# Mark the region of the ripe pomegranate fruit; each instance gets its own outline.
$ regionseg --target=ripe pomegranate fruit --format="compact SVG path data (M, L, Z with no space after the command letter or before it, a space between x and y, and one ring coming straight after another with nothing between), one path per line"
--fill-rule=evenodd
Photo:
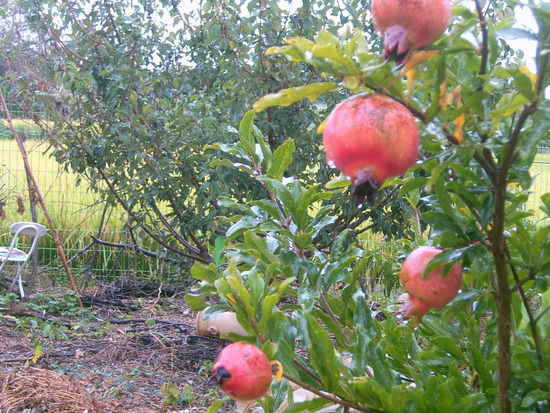
M342 102L332 111L327 120L323 137L323 143L328 164L337 168L349 177L353 184L353 196L360 205L365 198L372 203L376 191L387 178L401 175L416 161L419 143L418 130L413 116L407 108L400 103L385 95L364 93L350 97Z
M454 264L445 277L442 274L442 266L438 266L423 278L424 271L429 262L438 254L443 251L435 247L427 246L416 248L405 260L400 275L400 279L403 286L409 295L408 301L403 305L399 311L403 313L404 320L415 316L413 327L416 328L421 321L424 315L432 308L440 309L453 300L459 292L463 279L461 267L459 263Z
M267 357L263 351L257 347L251 344L243 342L237 342L229 345L223 349L212 369L211 375L207 381L207 385L217 384L225 394L235 400L242 401L248 401L257 399L264 395L270 387L272 379L272 367Z
M450 23L451 7L449 0L373 0L371 8L375 27L384 37L384 48L383 57L386 61L390 56L395 58L397 64L405 63L412 51L429 45L435 41L445 30Z

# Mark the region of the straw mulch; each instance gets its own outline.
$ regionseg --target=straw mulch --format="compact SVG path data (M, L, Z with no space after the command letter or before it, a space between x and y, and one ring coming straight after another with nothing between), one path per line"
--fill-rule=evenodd
M104 413L112 410L104 403L90 396L84 386L75 379L57 373L53 371L37 368L27 367L19 371L8 373L0 373L0 413L16 413L23 412L42 413L46 412L65 413Z

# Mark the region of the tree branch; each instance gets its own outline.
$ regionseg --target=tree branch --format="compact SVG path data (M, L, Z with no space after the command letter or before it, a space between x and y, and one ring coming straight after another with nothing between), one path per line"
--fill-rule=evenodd
M488 59L489 51L488 40L487 25L480 1L476 0L474 1L480 24L482 37L482 42L481 61L479 71L479 75L483 75L487 73Z
M288 380L309 391L325 399L337 404L358 410L359 411L369 413L381 413L382 411L368 407L364 407L360 405L348 401L319 390L312 386L298 379L283 372L283 376Z

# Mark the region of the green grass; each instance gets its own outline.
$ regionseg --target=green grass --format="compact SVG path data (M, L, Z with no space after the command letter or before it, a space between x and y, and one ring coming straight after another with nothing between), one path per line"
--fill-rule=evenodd
M101 205L94 205L99 199L98 195L91 192L85 182L79 185L75 174L63 170L56 161L46 153L48 148L46 143L33 140L26 140L25 145L32 171L56 226L65 229L96 229L100 221ZM28 196L26 178L23 159L14 140L7 141L0 141L0 157L1 163L0 176L1 194L2 198L8 196L8 206L6 210L8 221L21 220L29 220L31 216L28 209L22 215L17 212L17 197L21 197L25 200L24 205L28 207ZM119 219L111 221L109 230L116 231L122 229L122 224Z

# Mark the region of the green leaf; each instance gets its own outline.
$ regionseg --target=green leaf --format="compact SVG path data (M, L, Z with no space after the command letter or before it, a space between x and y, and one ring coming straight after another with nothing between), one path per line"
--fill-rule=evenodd
M428 179L425 177L420 177L416 178L406 179L402 185L398 195L398 197L402 197L406 194L416 189L423 187L427 184Z
M334 351L334 347L326 331L320 326L312 315L305 313L304 315L307 321L307 326L309 337L312 343L308 349L311 363L317 372L324 387L330 392L336 391L339 387L339 366Z
M367 304L364 293L359 289L353 294L352 298L356 306L353 316L354 323L363 327L369 336L374 337L377 332L374 319L372 316L372 312Z
M368 404L371 408L380 409L380 411L383 407L382 399L387 399L388 393L384 387L374 379L368 378L360 378L351 382L355 397L360 400L364 403Z
M451 231L462 239L468 239L463 230L461 226L455 221L453 217L443 213L439 212L427 212L422 215L423 219L428 223L439 229L447 229Z
M452 355L456 358L461 361L465 360L464 354L462 350L453 337L445 336L435 336L430 338L430 342L447 353Z
M496 105L495 109L491 113L491 119L497 120L501 117L507 117L512 115L520 109L526 104L530 101L524 96L517 93L513 92L503 96Z
M237 222L230 227L226 232L226 239L229 240L241 234L248 229L256 228L261 224L262 220L253 217L245 216Z
M269 185L270 189L274 192L275 196L282 204L286 210L290 211L294 211L295 205L295 200L292 194L289 190L287 186L280 181L268 177L258 176L257 180L264 180ZM278 218L281 219L280 215Z
M241 121L239 127L239 134L248 139L252 138L251 133L251 129L253 125L253 122L256 112L255 110L251 110L247 112L246 112Z
M550 216L550 192L542 195L540 198L543 203L543 205L539 208L544 212L549 216Z
M272 322L276 321L286 323L286 320L283 314L283 320L273 317L273 315L280 312L274 310L275 305L279 302L280 298L280 294L270 294L265 297L262 301L261 305L262 315L258 323L258 331L264 331L266 324L267 326L268 320ZM270 323L270 328L278 328L278 326L272 326ZM273 338L277 339L281 338L275 335Z
M380 344L375 344L370 346L371 347L369 352L370 356L369 364L372 368L374 372L374 376L376 380L386 391L390 392L392 387L400 383L399 377L396 374L390 367L385 356L382 348Z
M212 402L207 411L207 413L216 413L220 411L220 408L227 402L224 400L217 400L213 402Z
M258 112L273 106L288 106L297 101L306 98L313 102L320 96L337 88L337 84L330 82L324 82L320 83L315 83L304 86L300 86L292 88L280 90L279 92L264 96L254 103L253 108Z
M550 399L550 391L541 390L537 389L529 392L523 399L521 406L523 408L528 408L538 402L543 402L548 408L548 402Z
M348 178L343 174L339 174L338 176L332 179L325 184L325 188L330 189L336 189L349 187L351 184L351 180Z
M206 292L204 292L200 294L192 294L190 293L186 294L184 299L185 301L193 311L200 311L204 309L208 306L206 302L205 301L206 298L210 296L210 293Z
M250 303L253 308L256 309L260 306L260 304L264 299L264 293L265 283L263 278L254 267L248 273L247 281L247 286L250 292Z
M276 205L275 205L273 201L269 200L261 200L257 201L250 201L250 205L258 206L260 208L270 215L269 216L276 219L280 219L280 212Z
M311 204L317 199L318 189L318 185L313 185L305 191L301 191L296 201L296 207L294 212L293 217L298 228L302 229L306 227L310 222L310 218L308 214L309 209Z
M443 265L442 271L442 275L445 277L452 266L457 262L461 261L463 256L470 250L476 246L474 245L462 248L446 250L434 256L427 265L424 270L423 277L424 277L435 269L442 265Z
M273 158L273 154L270 147L267 143L264 137L261 132L257 127L253 125L252 131L259 146L265 161L265 167L268 171L271 166Z
M264 238L252 232L246 232L244 235L245 243L261 253L261 254L265 259L267 264L274 262L278 262L279 258L269 250L268 244Z
M333 44L329 45L320 45L318 44L313 47L312 52L313 57L318 58L322 58L327 59L331 61L341 67L347 69L348 73L360 75L359 71L356 67L352 59L351 59L340 54L340 49Z
M530 101L532 101L535 97L535 93L532 81L530 77L523 73L518 70L512 72L514 85L518 91Z
M435 192L441 208L446 215L452 217L454 216L454 211L451 199L450 200L450 195L445 185L446 178L443 174L439 174L435 186Z
M281 180L283 177L288 167L293 161L293 154L295 150L295 145L294 140L287 140L275 150L273 154L273 158L271 166L267 172L267 176L274 179Z
M191 275L196 279L200 280L205 281L213 285L220 275L215 264L212 263L207 266L201 263L195 263L191 269Z
M549 340L550 336L550 310L546 311L549 308L550 308L550 289L547 289L543 295L542 293L541 302L541 315L537 316L541 317L538 324L542 333L542 336ZM545 311L543 314L542 315L542 311Z
M218 266L223 263L221 256L221 255L223 248L225 237L221 236L217 236L215 240L214 247L214 251L213 258L214 256L215 265Z

